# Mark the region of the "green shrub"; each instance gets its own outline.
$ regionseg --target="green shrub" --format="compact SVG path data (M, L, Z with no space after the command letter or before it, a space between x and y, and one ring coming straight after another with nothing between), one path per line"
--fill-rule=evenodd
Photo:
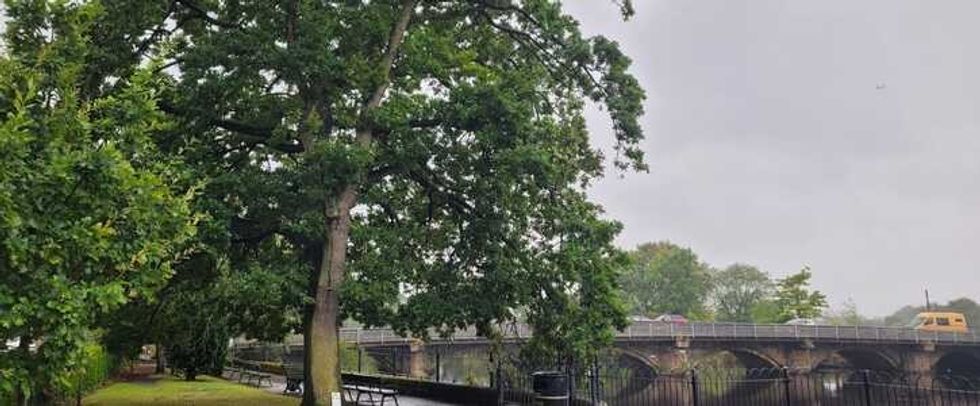
M194 380L198 374L208 374L216 376L221 375L227 355L229 335L223 325L216 328L212 326L193 330L187 330L181 334L168 344L167 349L170 365L182 373L186 380Z
M65 380L67 384L66 392L62 397L76 397L92 391L97 388L110 377L116 366L112 356L100 345L95 343L87 343L82 347L79 361L76 367L69 371Z
M341 359L341 367L344 372L358 372L358 348L356 344L348 342L342 342L340 351ZM360 372L367 374L374 374L378 373L377 361L365 351L361 355L361 359Z
M72 399L76 399L98 388L108 379L115 369L116 365L112 356L90 336L90 340L79 346L76 352L72 354L64 369L52 374L57 378L38 388L23 387L21 390L30 395L32 404L67 404ZM13 380L4 378L11 371L0 368L0 405L11 405L15 403L14 385L3 385ZM36 352L33 356L42 356Z

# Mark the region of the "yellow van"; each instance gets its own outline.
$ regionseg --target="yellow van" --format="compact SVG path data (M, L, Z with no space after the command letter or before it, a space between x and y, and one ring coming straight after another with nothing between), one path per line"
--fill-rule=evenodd
M910 327L918 330L927 331L952 332L959 332L963 333L968 332L968 328L965 317L962 313L948 312L923 312L918 314L914 320L910 323Z

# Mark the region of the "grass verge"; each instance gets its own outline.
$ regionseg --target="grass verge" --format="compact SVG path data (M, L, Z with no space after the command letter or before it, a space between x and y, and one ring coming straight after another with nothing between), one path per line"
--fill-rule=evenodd
M201 376L195 381L189 382L170 376L151 376L135 381L114 383L87 396L83 401L84 406L161 405L230 406L234 405L251 406L255 405L284 406L299 406L299 399L276 395L262 390L207 376Z

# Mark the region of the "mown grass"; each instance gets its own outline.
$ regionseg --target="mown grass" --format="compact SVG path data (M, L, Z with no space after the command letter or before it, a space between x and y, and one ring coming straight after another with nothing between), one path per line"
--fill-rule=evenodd
M263 405L276 406L294 406L300 403L299 399L281 396L232 382L206 376L199 377L196 381L188 382L169 376L153 376L144 380L114 383L87 396L83 401L85 406L163 405L230 406L234 405L253 406Z

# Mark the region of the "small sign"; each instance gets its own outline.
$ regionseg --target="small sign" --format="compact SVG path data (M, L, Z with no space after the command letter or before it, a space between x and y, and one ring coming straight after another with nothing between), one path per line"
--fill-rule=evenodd
M332 392L331 395L331 406L342 406L341 395L341 393L337 392Z

